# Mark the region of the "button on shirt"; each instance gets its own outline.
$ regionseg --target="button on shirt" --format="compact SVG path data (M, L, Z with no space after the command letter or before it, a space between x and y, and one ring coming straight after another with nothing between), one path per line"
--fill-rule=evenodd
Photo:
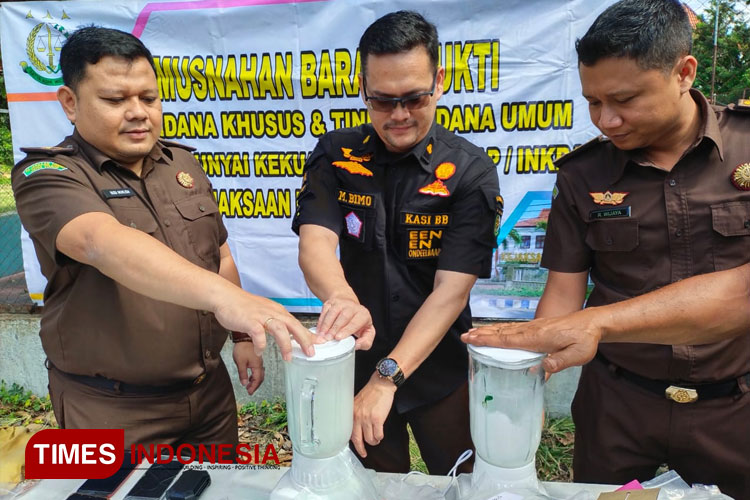
M370 124L358 128L339 130L322 137L306 164L303 184L293 225L297 233L301 224L314 224L329 228L339 236L340 259L347 280L361 302L371 313L376 331L374 343L370 351L357 351L356 386L358 391L368 381L378 361L395 347L409 322L433 289L435 273L439 269L488 277L495 240L493 231L499 194L496 169L482 150L435 124L425 138L407 154L393 154L386 150ZM456 389L467 377L467 350L458 336L471 327L471 314L468 304L439 345L396 393L395 407L400 413L439 399Z
M657 168L648 162L641 151L621 151L604 139L591 142L558 162L557 194L553 201L541 265L559 273L588 271L595 286L587 303L590 307L607 304L640 295L691 276L736 267L750 261L750 192L734 186L730 179L738 167L750 161L750 113L711 106L699 91L693 89L690 93L698 105L702 123L698 139L669 172ZM750 371L750 335L713 344L694 346L667 346L644 344L602 344L599 351L613 363L645 377L662 380L704 382L731 379Z
M100 376L132 384L161 385L191 380L218 365L218 357L209 354L219 352L228 335L212 315L149 298L134 292L104 275L95 268L70 259L56 250L55 244L60 228L78 216L92 211L111 214L122 224L143 232L163 243L194 264L213 272L218 272L220 261L219 247L226 241L227 235L207 178L192 154L182 147L159 141L145 159L141 178L124 168L86 142L76 132L55 148L30 150L27 157L13 169L12 182L21 221L32 239L42 272L47 278L40 335L46 355L54 365L65 372L91 376Z

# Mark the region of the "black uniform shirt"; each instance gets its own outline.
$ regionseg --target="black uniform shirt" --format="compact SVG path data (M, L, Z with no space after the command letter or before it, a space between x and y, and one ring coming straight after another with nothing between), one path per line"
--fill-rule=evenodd
M341 263L347 280L361 302L371 313L377 333L371 350L358 352L356 364L356 390L367 384L378 360L394 348L411 319L432 291L436 271L440 269L488 277L495 238L493 233L502 208L495 167L482 150L438 125L433 125L426 137L408 153L396 155L387 151L370 124L359 127L335 131L323 136L307 162L293 227L297 233L301 224L313 224L326 227L338 234ZM396 410L403 412L440 399L456 389L467 377L467 351L458 336L471 327L471 313L468 304L438 346L396 393Z

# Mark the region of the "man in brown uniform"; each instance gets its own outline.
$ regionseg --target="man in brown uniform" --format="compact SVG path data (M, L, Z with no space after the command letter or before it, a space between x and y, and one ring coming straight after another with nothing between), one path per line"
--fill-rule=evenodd
M308 331L275 302L242 291L224 227L207 178L187 148L157 139L161 129L161 108L152 55L135 36L116 30L88 26L71 35L62 49L60 61L65 85L58 90L58 98L75 131L56 147L27 149L28 156L13 169L12 182L20 217L31 237L47 284L40 336L48 360L50 393L56 417L62 428L124 428L126 443L204 444L237 443L236 408L231 383L219 353L230 329L235 332L234 358L243 384L251 394L263 380L262 354L266 330L275 337L285 358L290 358L289 332L310 352L312 339Z
M631 298L695 275L737 267L750 261L750 142L748 138L750 114L737 109L712 107L701 93L691 89L698 63L690 54L692 30L681 4L673 0L623 0L605 10L576 45L582 86L592 120L607 138L597 138L560 160L542 263L551 272L536 316L557 317L580 309L584 301L589 273L594 284L587 306L599 306ZM600 344L595 360L584 367L572 410L576 428L574 467L576 481L614 483L650 478L663 462L689 482L713 483L737 499L750 497L750 434L745 430L750 417L747 379L750 368L750 337L744 336L707 345Z

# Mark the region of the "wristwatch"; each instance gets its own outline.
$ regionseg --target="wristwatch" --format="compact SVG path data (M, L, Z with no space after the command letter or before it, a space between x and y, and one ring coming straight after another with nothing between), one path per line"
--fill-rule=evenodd
M395 360L391 358L383 358L377 363L376 368L378 375L382 378L390 380L397 388L401 386L405 380L403 373Z

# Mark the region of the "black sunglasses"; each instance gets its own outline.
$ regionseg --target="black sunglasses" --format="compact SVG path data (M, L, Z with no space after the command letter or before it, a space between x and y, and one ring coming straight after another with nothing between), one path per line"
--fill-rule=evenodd
M433 77L432 87L430 91L417 93L401 97L390 97L368 96L366 90L366 81L363 77L363 91L365 100L373 110L380 112L390 112L396 108L399 103L406 109L410 111L422 108L428 105L431 97L435 93L437 71Z

